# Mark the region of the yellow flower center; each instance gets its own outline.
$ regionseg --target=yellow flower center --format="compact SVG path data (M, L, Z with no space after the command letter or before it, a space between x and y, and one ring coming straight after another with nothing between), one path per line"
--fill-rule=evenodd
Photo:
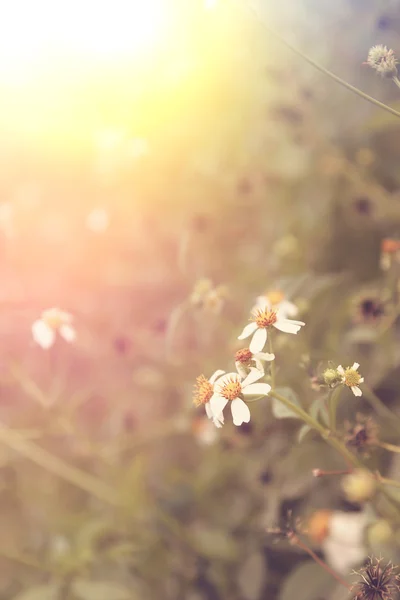
M345 380L344 384L350 387L356 386L359 384L361 377L359 373L355 370L351 368L346 368L344 376Z
M220 393L222 396L228 400L233 400L239 397L242 391L242 388L240 382L236 380L230 380L221 388Z
M47 325L53 329L57 329L62 325L64 324L66 320L65 317L64 313L60 311L47 311L42 314L42 319Z
M193 395L193 403L198 406L205 404L210 400L212 396L214 391L213 386L209 381L203 374L197 377Z
M253 356L251 352L247 347L236 352L235 357L235 362L239 362L243 364L249 364Z
M276 311L267 309L263 311L259 309L255 314L254 320L259 328L267 328L271 326L277 322L277 316Z

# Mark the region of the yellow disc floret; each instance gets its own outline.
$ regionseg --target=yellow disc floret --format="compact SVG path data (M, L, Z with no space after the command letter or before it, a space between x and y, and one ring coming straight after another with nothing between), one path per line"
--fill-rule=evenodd
M351 368L346 368L344 374L344 382L348 387L352 387L356 386L360 383L361 377L361 375L355 369Z
M259 328L267 328L273 325L277 322L277 316L276 311L267 309L263 310L258 309L255 314L254 320Z
M228 400L233 400L239 397L242 391L241 383L237 380L231 379L221 388L220 393L222 396Z
M193 403L198 406L205 404L210 400L214 392L213 386L209 381L204 375L201 375L196 378L196 382L194 390L193 399Z
M235 362L239 362L242 364L246 364L247 366L250 362L253 356L252 352L247 348L243 348L245 349L238 350L235 355Z

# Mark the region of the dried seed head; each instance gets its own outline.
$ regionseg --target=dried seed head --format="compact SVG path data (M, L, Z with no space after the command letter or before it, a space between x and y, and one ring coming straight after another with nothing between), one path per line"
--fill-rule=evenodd
M367 565L357 572L355 572L361 579L351 587L354 594L354 600L389 600L398 593L399 589L398 580L398 576L396 572L396 568L390 562L386 564L382 563L382 559L369 558Z
M379 440L378 436L379 428L375 421L370 417L365 416L358 413L356 416L356 422L352 424L348 420L345 424L346 432L344 439L347 446L359 452L360 454L369 455L369 449L374 446L376 446Z
M381 45L374 45L369 51L367 60L367 64L383 76L389 77L393 77L397 75L397 69L396 65L398 61L395 57L393 50L389 49L385 46Z

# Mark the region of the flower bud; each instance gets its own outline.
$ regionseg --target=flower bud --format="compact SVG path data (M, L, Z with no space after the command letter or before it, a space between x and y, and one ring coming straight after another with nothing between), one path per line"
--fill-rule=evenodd
M371 499L375 493L377 486L376 478L368 471L363 469L358 469L343 478L342 483L342 487L347 499L351 502L357 503L361 503Z
M336 369L329 368L329 369L324 370L323 377L325 384L331 387L332 387L343 380L341 376Z

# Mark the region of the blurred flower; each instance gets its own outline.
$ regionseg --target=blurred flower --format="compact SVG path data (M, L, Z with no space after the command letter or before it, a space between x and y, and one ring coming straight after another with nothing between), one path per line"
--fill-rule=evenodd
M76 338L76 332L71 323L73 319L72 315L55 307L42 312L41 318L35 321L32 325L32 334L35 342L44 349L50 348L55 342L57 332L66 342L73 342Z
M201 445L206 446L213 445L218 439L218 434L217 429L212 422L208 419L201 416L193 419L192 426L192 431L195 438L197 442Z
M109 216L107 212L104 208L94 208L87 216L86 221L86 225L88 229L95 233L102 233L108 229L109 223Z
M289 318L297 316L299 311L297 306L288 300L286 298L284 294L281 290L271 290L262 295L257 297L256 302L256 306L262 307L265 300L270 304L272 308L279 311L281 315Z
M350 388L355 396L361 396L362 392L358 385L364 382L364 378L358 373L359 363L354 363L351 367L347 367L345 370L340 364L337 369L342 377L342 383Z
M272 326L279 330L287 333L296 334L305 323L288 319L279 311L281 309L273 310L270 304L265 297L253 310L253 322L249 324L244 328L242 334L237 338L241 340L253 336L249 346L250 351L255 354L263 350L267 339L267 330Z
M235 365L238 372L241 377L245 378L254 366L264 375L265 372L263 364L263 361L271 361L275 359L275 354L265 353L261 352L254 354L248 348L244 348L237 351L235 355Z
M225 373L223 370L216 370L213 374L208 380L204 375L197 376L193 397L193 403L197 406L205 405L206 414L209 419L214 417L213 411L211 409L210 405L210 401L214 394L214 389L215 383L218 378Z
M361 578L356 584L352 586L352 591L356 600L389 600L393 597L397 596L399 589L398 583L399 579L395 569L391 563L382 564L382 558L378 559L370 557L366 565L356 574Z
M367 532L368 542L370 546L375 547L390 544L390 542L395 541L393 528L387 520L383 519L379 519L369 527Z
M366 469L357 469L342 479L342 487L347 499L351 502L360 503L370 500L374 495L377 488L377 482L375 476Z
M344 439L346 445L357 451L361 454L368 456L370 447L375 446L378 441L378 426L372 418L359 414L356 415L356 422L352 425L348 420L345 424L346 432Z
M221 285L214 288L211 279L203 278L197 281L190 297L190 302L195 306L215 314L219 314L221 311L228 295L228 291L226 286Z
M250 412L248 406L243 400L243 396L261 395L263 396L267 395L271 389L271 386L265 383L255 383L264 375L257 369L251 368L249 375L244 380L236 373L229 373L223 376L216 382L214 394L210 400L210 406L214 417L214 421L217 426L221 427L224 421L222 413L227 403L231 401L231 410L234 424L239 426L250 421Z
M398 61L395 57L393 50L387 48L387 46L380 45L375 45L370 49L368 54L367 63L370 67L374 69L383 76L393 77L397 75L397 69L396 65Z
M381 250L380 265L383 270L388 270L391 266L394 261L400 263L400 240L391 238L384 238L381 242Z

